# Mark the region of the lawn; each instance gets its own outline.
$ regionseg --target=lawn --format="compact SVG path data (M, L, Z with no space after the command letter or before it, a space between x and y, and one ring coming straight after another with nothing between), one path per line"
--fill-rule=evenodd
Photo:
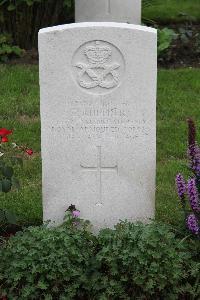
M155 21L161 24L174 23L180 23L189 20L196 22L200 21L200 1L198 0L143 0L143 19L146 20L146 19Z
M200 69L189 69L163 70L159 70L158 77L157 123L157 177L156 200L156 219L175 224L180 223L182 217L175 190L174 177L178 171L183 171L187 175L186 161L187 129L186 118L190 116L196 120L200 133L200 120L199 116L200 106ZM38 66L25 66L21 65L11 66L0 65L0 70L0 104L0 127L14 128L13 138L16 142L25 144L34 149L34 156L29 161L25 161L25 164L20 176L22 188L19 192L12 192L5 195L0 193L0 207L9 209L18 214L21 223L29 224L33 223L38 225L42 220L41 185L40 133L39 102Z

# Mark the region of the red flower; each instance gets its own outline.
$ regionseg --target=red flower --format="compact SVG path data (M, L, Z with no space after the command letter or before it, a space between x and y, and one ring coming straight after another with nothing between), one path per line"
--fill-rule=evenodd
M33 154L33 150L31 149L26 149L25 151L27 154L31 156Z
M13 131L11 130L9 130L5 128L0 128L0 136L3 137L7 136L8 135L12 134Z
M1 138L1 142L3 143L8 142L8 140L7 136L5 136Z

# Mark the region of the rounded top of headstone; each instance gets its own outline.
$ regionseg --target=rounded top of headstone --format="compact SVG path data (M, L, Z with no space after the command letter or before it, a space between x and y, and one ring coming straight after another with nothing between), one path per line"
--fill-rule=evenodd
M72 29L87 28L118 28L131 29L133 30L147 32L157 34L157 30L154 28L145 26L130 24L125 23L109 22L83 22L79 23L74 23L61 25L43 28L39 30L39 35L42 34L53 32L63 31Z

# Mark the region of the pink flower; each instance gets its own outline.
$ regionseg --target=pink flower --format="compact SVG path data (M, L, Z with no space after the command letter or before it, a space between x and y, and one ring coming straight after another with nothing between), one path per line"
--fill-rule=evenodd
M72 213L72 215L74 218L78 218L80 215L80 211L76 210L75 209Z

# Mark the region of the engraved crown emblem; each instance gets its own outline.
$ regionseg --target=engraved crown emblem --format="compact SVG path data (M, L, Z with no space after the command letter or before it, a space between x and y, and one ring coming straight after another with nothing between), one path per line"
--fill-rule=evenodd
M85 50L85 54L87 57L90 63L93 64L99 63L102 64L107 61L109 57L112 53L110 47L105 46L101 46L99 41L96 41L95 46L87 46Z

